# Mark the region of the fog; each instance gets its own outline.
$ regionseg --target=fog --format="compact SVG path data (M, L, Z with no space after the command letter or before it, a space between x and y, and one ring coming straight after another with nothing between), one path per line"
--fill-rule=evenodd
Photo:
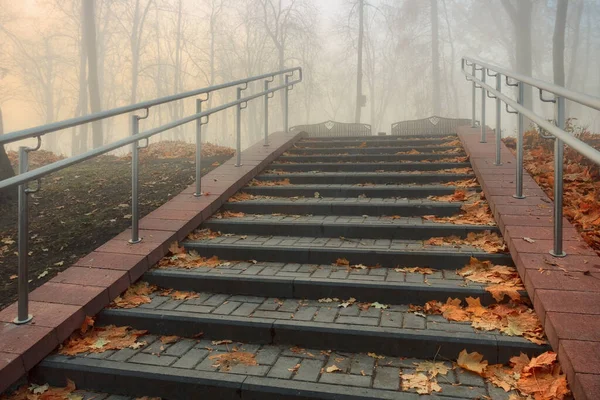
M596 0L197 0L28 0L22 1L0 0L0 107L2 111L4 133L185 91L295 66L303 66L305 79L290 94L290 126L327 121L353 122L356 118L359 23L361 4L363 13L362 92L367 102L360 110L360 122L371 124L373 132L389 131L392 122L433 116L470 118L471 88L459 69L462 54L487 60L507 68L599 97L600 91L600 3ZM126 115L97 124L45 135L42 148L69 156L129 135ZM194 98L150 109L149 119L142 121L142 131L194 113ZM218 144L234 146L234 109L212 116L203 140ZM263 122L262 101L256 99L243 112L243 143L245 147L261 139ZM600 131L599 113L568 104L568 114L595 131ZM191 124L153 138L192 141L194 128ZM270 128L281 129L281 104L278 93L271 102ZM538 94L529 92L527 102L548 119L554 118L552 107L536 101ZM212 106L234 99L235 89L214 93L209 100ZM516 116L503 114L503 135L514 134ZM488 100L488 125L493 126L495 105ZM262 82L249 86L249 92L262 90ZM23 143L13 143L10 150Z

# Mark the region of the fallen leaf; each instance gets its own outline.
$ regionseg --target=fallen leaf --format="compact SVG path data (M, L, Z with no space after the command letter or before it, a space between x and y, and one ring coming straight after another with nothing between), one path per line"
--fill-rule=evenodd
M459 354L457 361L457 364L461 367L465 369L476 373L483 376L484 371L487 367L488 363L487 361L483 361L483 355L479 353L475 352L469 353L465 350L462 350Z
M339 372L343 370L341 369L335 365L331 365L333 366L328 367L325 369L327 373L330 373Z

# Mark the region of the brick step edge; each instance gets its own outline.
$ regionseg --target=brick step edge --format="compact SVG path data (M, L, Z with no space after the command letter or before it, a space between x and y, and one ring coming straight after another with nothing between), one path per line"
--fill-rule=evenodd
M418 400L418 394L329 384L289 380L205 371L193 370L170 367L134 364L116 361L89 359L79 357L71 358L53 354L45 360L32 372L32 378L41 384L48 383L54 386L65 386L67 378L74 381L78 389L94 390L135 397L143 394L176 400L198 399L201 393L201 398L207 399L232 400L246 399L255 400L288 400L315 399L338 400L387 399ZM451 399L447 397L438 396L440 400Z
M465 252L435 250L429 251L389 250L365 247L361 248L342 248L314 247L294 245L292 249L288 247L224 244L212 244L207 241L203 242L186 241L182 244L188 250L195 250L202 256L216 256L222 259L251 260L277 262L291 262L303 264L332 264L339 258L346 258L352 264L374 265L378 264L384 267L413 267L418 266L439 269L460 269L470 262L471 256L483 261L488 260L497 264L512 266L513 262L510 254L503 253Z
M423 304L428 301L435 300L444 302L450 297L463 300L467 297L480 297L483 306L497 303L490 294L481 287L452 285L429 285L422 283L379 281L363 281L351 279L307 278L301 277L242 275L222 275L215 273L205 273L176 269L156 269L148 272L143 276L143 280L159 287L185 291L221 293L252 296L307 299L336 298L347 299L353 297L362 302L380 302L386 304Z
M327 237L334 238L338 237L351 238L424 240L432 237L451 236L458 236L464 238L471 232L479 232L490 231L499 233L498 227L485 225L427 224L406 224L346 223L316 221L312 222L300 221L279 221L268 219L243 220L236 218L229 218L225 219L209 219L202 226L216 232L227 233L233 233L241 235L284 236Z
M300 347L358 353L374 352L378 354L415 358L431 359L437 356L447 359L453 359L464 349L481 353L491 363L507 363L510 358L522 352L531 356L538 355L550 348L506 336L461 332L446 332L437 330L373 327L351 325L343 327L328 323L216 315L199 315L180 311L166 310L157 310L137 309L111 309L103 311L98 317L97 325L131 326L136 329L142 329L156 335L174 335L182 337L192 337L203 331L203 338L218 340L225 338L236 341L260 344L275 344L296 345Z

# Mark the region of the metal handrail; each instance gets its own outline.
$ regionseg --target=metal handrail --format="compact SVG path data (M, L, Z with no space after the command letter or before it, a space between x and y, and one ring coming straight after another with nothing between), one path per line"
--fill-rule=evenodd
M288 94L296 84L302 82L302 70L300 66L193 91L149 101L38 127L11 133L1 137L0 144L36 137L38 141L36 148L19 147L19 175L0 181L0 190L18 185L18 314L13 323L23 324L33 320L28 310L28 195L39 190L41 183L40 179L44 176L128 145L132 145L132 205L131 244L139 243L142 239L139 235L139 217L138 200L139 150L146 147L150 137L196 120L196 190L193 196L198 197L203 195L201 188L201 127L208 123L209 116L220 111L233 107L237 108L236 129L236 147L237 167L241 166L241 110L245 108L248 102L264 96L265 114L265 146L268 146L268 100L278 91L283 90L284 101L283 116L284 131L288 132ZM74 156L43 166L29 172L28 153L40 149L43 134L100 120L141 109L147 110L144 116L130 115L130 136L96 148L79 155ZM148 117L150 107L206 93L206 98L196 98L196 113L189 116L143 132L139 132L139 120ZM237 100L202 111L202 103L208 100L210 93L237 85ZM241 98L241 92L247 88L249 83L264 78L264 91ZM272 82L276 76L285 76L285 83L272 88L268 88L268 82ZM28 183L33 180L39 181L35 190L28 189ZM298 70L298 78L290 80ZM145 140L144 147L138 144Z
M26 129L6 134L0 136L0 145L38 136L42 136L49 133L100 120L156 106L183 99L213 92L224 89L249 83L255 81L269 78L298 71L302 80L302 67L293 67L276 72L268 73L239 80L173 95L163 97L156 99L116 108L66 120Z
M524 148L523 138L524 130L524 117L528 118L549 133L551 138L555 140L554 147L554 207L553 211L554 229L554 239L553 248L550 252L553 256L560 257L566 256L563 247L563 162L564 143L593 162L600 165L600 152L584 142L565 131L566 113L565 101L569 100L596 110L600 111L600 98L577 92L572 91L562 87L513 72L501 67L468 57L463 57L461 61L461 69L467 80L473 82L472 114L472 121L475 121L476 86L481 88L482 98L481 133L481 142L485 142L486 138L485 113L485 97L491 93L496 99L496 160L495 165L501 165L501 103L505 102L508 113L518 113L517 155L516 174L516 192L513 197L520 199L526 198L523 194ZM537 88L540 92L540 99L544 102L554 102L556 109L556 125L550 122L524 105L524 94L525 84ZM518 97L516 101L501 92L502 88L502 76L506 77L506 86L518 86ZM496 89L485 83L485 75L496 77ZM544 99L542 95L544 91L555 95L553 100ZM476 70L481 70L481 80L476 75ZM466 71L465 66L471 66L471 72ZM514 112L508 111L508 106L514 109ZM509 78L516 82L509 84Z

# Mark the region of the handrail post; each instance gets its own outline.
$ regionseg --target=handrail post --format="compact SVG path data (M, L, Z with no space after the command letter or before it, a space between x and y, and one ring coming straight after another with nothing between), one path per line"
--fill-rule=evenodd
M132 174L132 193L131 198L132 222L131 227L132 231L132 235L129 243L134 244L138 243L142 240L139 236L139 202L138 198L139 186L139 141L132 142L132 156L131 160ZM137 115L130 115L130 132L133 137L137 136L139 132L139 123L140 117Z
M518 125L517 148L516 178L516 193L512 197L519 199L524 199L525 197L523 194L523 182L524 154L524 142L523 138L524 134L524 116L520 111L518 114ZM519 105L524 106L524 100L525 86L523 82L519 81L518 84L518 101Z
M236 108L236 162L235 166L238 167L242 166L241 155L241 113L242 107L240 102ZM241 98L241 93L243 89L241 87L237 87L237 100L239 101Z
M486 115L486 90L482 84L481 88L481 97L482 95L481 104L481 136L480 143L486 143L486 120L485 122ZM486 82L487 69L482 67L482 83Z
M563 250L563 159L564 143L559 139L555 137L554 150L554 209L553 213L554 225L554 247L549 253L556 257L564 257L567 255ZM565 128L565 98L561 96L557 96L556 100L557 106L557 126L564 131Z
M269 146L268 138L269 132L269 95L267 92L264 97L264 121L265 119L264 126L264 146ZM264 83L264 91L267 91L269 88L269 80L265 80Z
M473 81L472 86L472 122L471 127L474 128L476 127L476 85L475 81ZM472 64L472 76L475 77L476 71L476 66L474 62Z
M28 312L29 285L28 282L28 232L29 228L28 199L28 195L27 182L18 186L18 316L12 321L16 324L26 324L34 318ZM28 171L28 148L21 146L19 149L19 175Z
M202 122L200 116L196 121L196 170L195 175L196 173L196 189L194 195L195 197L199 197L203 195L201 188L201 152L202 148L201 137L201 132ZM202 105L203 99L196 99L196 113L198 114L202 112Z
M288 85L290 76L289 75L285 75L285 82L286 86L283 90L284 100L283 120L284 128L284 132L288 132L289 128L289 117L288 113L289 107L289 91L287 85Z
M496 160L495 165L498 166L502 165L501 158L501 141L502 137L501 124L501 102L500 98L496 95ZM501 93L501 88L502 76L500 73L496 73L496 90Z

